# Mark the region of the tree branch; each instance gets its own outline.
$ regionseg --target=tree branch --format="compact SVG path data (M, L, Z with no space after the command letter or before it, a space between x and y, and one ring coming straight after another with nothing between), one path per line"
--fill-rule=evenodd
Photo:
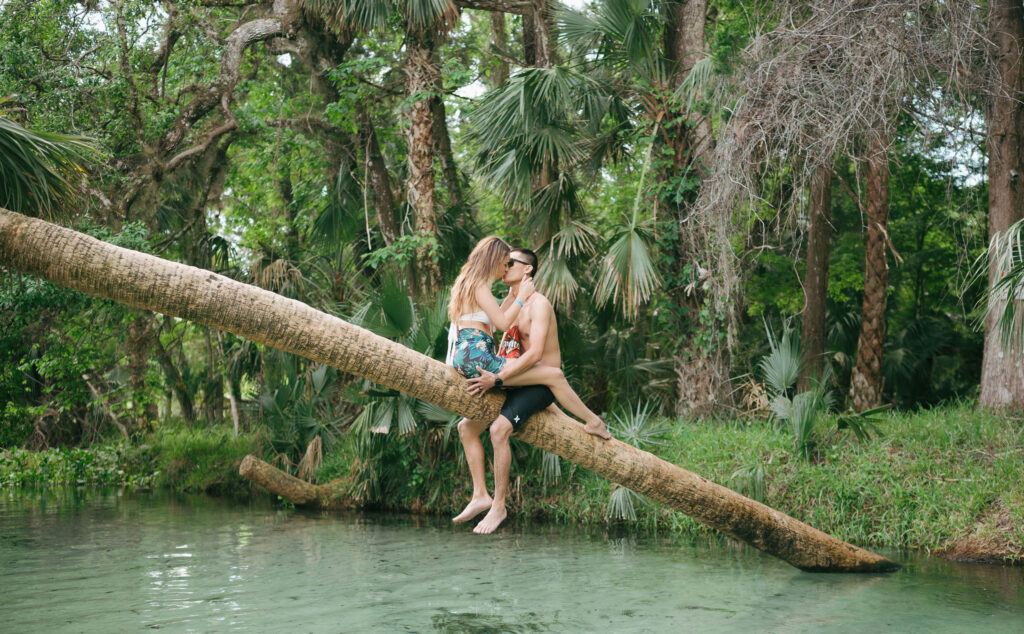
M455 0L456 7L487 11L509 13L520 15L533 12L534 8L533 4L529 2L520 2L509 0Z

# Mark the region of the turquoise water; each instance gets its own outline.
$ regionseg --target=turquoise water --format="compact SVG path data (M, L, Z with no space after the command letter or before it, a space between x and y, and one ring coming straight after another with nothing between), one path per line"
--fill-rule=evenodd
M537 631L696 632L1024 632L1024 569L950 563L925 557L906 559L903 571L885 575L829 575L804 573L753 550L719 541L697 545L660 540L580 533L565 529L511 524L494 536L476 536L466 527L452 528L445 519L296 512L203 497L177 498L161 495L89 489L0 490L0 596L4 607L0 632L133 632L153 630L176 632L533 632Z

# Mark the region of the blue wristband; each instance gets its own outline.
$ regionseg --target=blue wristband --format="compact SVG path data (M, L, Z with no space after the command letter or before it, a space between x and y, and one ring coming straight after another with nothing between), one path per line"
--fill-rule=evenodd
M516 304L517 303L521 306L519 307L524 307L524 303L517 298L515 300Z

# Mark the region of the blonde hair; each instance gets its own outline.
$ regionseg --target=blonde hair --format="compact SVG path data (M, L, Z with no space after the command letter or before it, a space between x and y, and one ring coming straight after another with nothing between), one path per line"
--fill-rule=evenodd
M489 288L493 274L503 268L512 249L510 245L500 238L493 236L482 239L477 243L453 284L448 312L451 321L457 321L460 316L467 313L475 304L475 290L481 283Z

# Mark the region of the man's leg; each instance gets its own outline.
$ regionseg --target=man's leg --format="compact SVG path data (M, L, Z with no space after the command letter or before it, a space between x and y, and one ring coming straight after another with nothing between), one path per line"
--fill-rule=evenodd
M463 446L473 485L473 492L471 500L465 509L452 520L457 523L466 522L491 507L492 499L487 490L485 475L485 459L484 450L480 437L486 426L464 418L458 424L459 435Z
M611 439L610 435L603 420L586 406L565 378L563 371L559 368L549 366L536 365L504 381L506 386L545 385L552 391L557 401L571 413L584 421L587 433L606 439Z
M500 415L490 427L490 435L493 448L493 467L495 488L493 500L488 513L474 529L474 533L481 534L488 534L494 532L507 517L506 500L508 492L511 460L510 437L513 430L512 424L505 416Z

